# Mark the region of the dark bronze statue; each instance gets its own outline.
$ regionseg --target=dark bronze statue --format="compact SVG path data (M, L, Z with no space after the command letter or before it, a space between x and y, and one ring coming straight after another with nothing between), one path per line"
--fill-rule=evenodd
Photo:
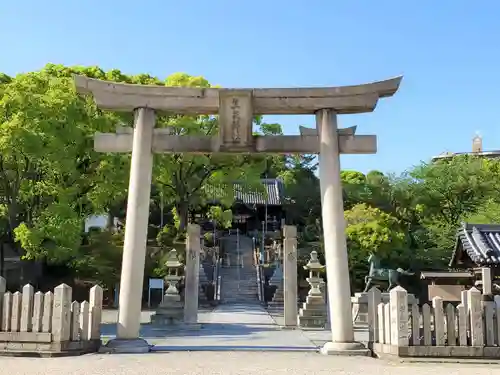
M387 291L389 291L394 287L400 284L400 275L406 275L410 276L415 274L414 273L404 270L401 268L394 269L382 268L380 266L380 261L376 255L372 253L369 257L368 260L370 267L368 276L365 277L365 287L364 292L367 292L375 282L387 282L388 286Z

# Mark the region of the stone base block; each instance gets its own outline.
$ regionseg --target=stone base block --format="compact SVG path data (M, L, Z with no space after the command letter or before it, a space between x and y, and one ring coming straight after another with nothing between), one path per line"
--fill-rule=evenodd
M168 325L176 326L181 324L184 323L184 319L183 314L174 316L170 315L157 314L151 316L151 323L154 325L161 325L170 326Z
M98 352L101 345L101 340L89 340L87 341L73 341L42 343L44 342L26 342L0 341L0 356L12 356L35 357L47 357L68 356L72 356Z
M414 346L400 347L387 344L373 343L373 350L376 356L381 357L410 357L443 358L486 358L484 359L500 358L500 347L489 347L467 346Z
M322 317L327 318L327 312L325 306L323 306L319 308L314 308L310 306L305 306L299 310L299 315L305 317Z
M304 328L324 328L326 325L326 318L322 317L310 317L298 316L298 326Z
M343 343L335 342L328 342L321 348L320 353L326 355L349 356L371 356L372 354L371 350L367 348L362 344L358 342Z
M144 339L139 338L135 339L113 339L108 342L101 352L114 353L147 353L151 351L152 346L147 343Z

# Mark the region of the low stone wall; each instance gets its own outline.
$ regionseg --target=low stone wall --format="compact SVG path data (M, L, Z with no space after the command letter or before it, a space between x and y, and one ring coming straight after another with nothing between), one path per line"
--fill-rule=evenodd
M103 292L101 286L93 286L90 291L89 300L81 303L72 300L72 288L63 283L47 293L35 292L33 287L29 283L23 287L22 292L5 292L5 280L0 276L0 354L20 355L25 354L51 355L58 354L81 354L98 351L101 343L100 338L100 325L101 321Z
M495 297L482 295L480 291L474 288L464 292L462 303L456 307L451 303L444 305L442 297L433 297L432 305L424 304L420 307L416 304L408 304L408 293L402 287L396 287L390 293L390 299L388 303L381 302L381 292L376 288L370 290L368 298L368 314L369 343L376 355L392 355L402 357L449 357L500 358L500 296Z

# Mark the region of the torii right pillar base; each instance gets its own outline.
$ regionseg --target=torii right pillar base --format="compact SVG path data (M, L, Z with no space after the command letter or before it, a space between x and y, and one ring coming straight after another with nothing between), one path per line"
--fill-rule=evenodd
M356 342L344 343L328 342L321 348L320 353L326 355L352 356L371 356L372 354L371 350L365 347L362 343Z

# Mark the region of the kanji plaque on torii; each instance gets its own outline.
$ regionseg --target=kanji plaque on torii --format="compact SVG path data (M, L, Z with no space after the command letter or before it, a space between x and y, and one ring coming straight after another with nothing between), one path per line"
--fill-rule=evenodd
M215 152L238 153L312 153L319 154L323 230L332 341L323 346L322 353L365 353L354 340L350 295L348 264L339 157L340 153L361 154L376 153L376 135L355 135L356 127L338 129L336 115L372 112L380 98L391 96L398 90L402 77L362 85L320 88L270 88L232 89L171 87L121 84L76 76L75 83L79 93L91 93L100 109L135 112L134 131L118 129L116 133L95 134L95 150L101 152L132 152L121 279L119 319L116 339L107 343L117 351L133 352L150 350L148 344L139 338L142 288L145 261L153 153L211 153ZM171 134L167 129L155 129L155 111L183 114L198 114L219 115L219 134L215 136L183 136ZM301 135L266 136L252 135L253 116L266 114L316 114L316 129L301 128Z

